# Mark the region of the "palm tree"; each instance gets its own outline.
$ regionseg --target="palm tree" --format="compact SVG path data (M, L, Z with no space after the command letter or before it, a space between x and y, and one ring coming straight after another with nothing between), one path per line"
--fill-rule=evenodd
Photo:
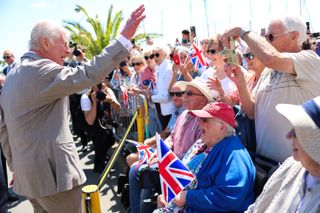
M104 48L118 35L119 27L123 19L123 14L121 10L116 12L112 18L113 5L111 5L108 12L108 16L107 21L105 25L99 20L97 14L93 19L82 6L76 5L75 10L83 13L86 17L87 21L93 29L95 35L94 36L77 21L68 21L64 20L65 25L64 27L71 33L70 37L72 41L79 44L87 49L86 54L88 58L92 58L95 55L99 54L103 48Z
M118 35L119 27L123 19L123 14L122 10L116 12L114 16L112 15L113 9L113 5L110 6L108 13L108 17L105 25L99 20L97 15L93 19L82 6L76 5L75 11L82 12L93 29L95 35L94 36L77 21L71 21L63 20L65 28L71 33L70 37L72 41L77 43L86 48L86 56L90 59L95 55L99 54L103 48L104 48ZM151 33L143 33L135 35L134 38L137 42L144 41L147 36L151 38L155 38L160 36L159 34Z

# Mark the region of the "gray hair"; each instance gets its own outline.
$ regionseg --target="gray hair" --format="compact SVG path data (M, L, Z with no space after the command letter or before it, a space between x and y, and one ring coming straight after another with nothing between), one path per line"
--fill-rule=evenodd
M43 37L47 38L52 42L62 34L60 33L65 33L65 31L63 27L55 23L48 21L40 21L42 22L38 22L32 29L29 43L29 49L39 49L40 47L40 38Z
M166 56L167 57L168 57L170 53L170 49L168 45L163 43L157 43L156 45L155 43L153 50L159 50L163 52Z
M298 38L298 45L301 46L304 41L307 40L306 29L306 24L300 19L301 18L288 16L281 19L280 20L285 30L285 32L293 32L295 31L299 33Z
M183 53L187 55L189 55L189 51L190 52L189 48L182 46L178 46L180 47L177 47L178 54L181 55Z
M232 126L225 122L227 130L227 136L230 136L234 134L235 132L234 128Z

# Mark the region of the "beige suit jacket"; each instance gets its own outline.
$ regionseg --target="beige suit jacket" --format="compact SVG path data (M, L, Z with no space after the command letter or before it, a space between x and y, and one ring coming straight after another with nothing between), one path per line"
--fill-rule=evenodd
M71 189L76 186L83 184L86 180L85 175L81 168L78 154L69 127L68 113L69 109L68 96L98 83L118 65L127 55L128 51L120 42L116 42L107 47L89 63L81 67L72 68L61 66L50 60L42 58L33 52L28 52L21 58L21 62L17 64L17 68L11 71L7 78L0 97L0 110L2 115L0 125L0 140L10 168L15 172L15 179L14 190L18 193L31 198L47 196L60 192Z

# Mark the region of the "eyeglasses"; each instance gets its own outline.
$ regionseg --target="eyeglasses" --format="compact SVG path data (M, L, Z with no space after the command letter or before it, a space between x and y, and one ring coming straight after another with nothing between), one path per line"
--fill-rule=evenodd
M131 65L132 67L137 66L139 66L144 63L140 62L135 62L137 63L132 63Z
M177 97L182 97L182 96L185 92L186 91L183 91L179 92L169 92L170 97L173 97L175 95Z
M208 122L209 118L201 118L203 117L199 118L201 122L206 123Z
M150 58L150 60L154 58L155 55L153 54L149 56L144 56L145 60L149 60Z
M192 91L185 91L185 94L188 96L195 96L193 95L201 96L205 96L202 94L193 93Z
M284 35L289 33L291 32L287 32L285 33L277 34L269 33L271 34L266 34L265 37L268 41L272 42L273 41L278 37L282 35Z
M159 56L160 58L160 54L159 53L155 53L154 56L158 58Z
M199 118L201 122L206 123L210 122L209 121L209 119L211 119L215 122L221 124L223 124L223 122L216 119L210 118Z
M209 53L214 54L218 51L214 49L209 49L206 51L209 55Z
M243 54L243 58L246 59L252 60L254 57L253 53L251 52L249 53Z
M287 137L288 138L296 138L296 134L294 129L292 129L288 132Z
M11 58L11 55L7 56L3 56L3 59L7 59Z

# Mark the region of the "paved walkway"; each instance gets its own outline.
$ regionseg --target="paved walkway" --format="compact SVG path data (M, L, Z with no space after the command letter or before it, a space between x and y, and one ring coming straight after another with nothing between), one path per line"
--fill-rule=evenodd
M123 158L119 158L115 164L115 171L110 174L110 177L108 177L105 184L102 188L101 193L101 204L102 212L116 212L125 213L125 210L120 202L120 197L117 193L117 178L119 175L119 173L124 173L126 168L125 162ZM84 185L91 184L97 184L100 177L100 175L92 171L93 167L93 161L94 153L92 149L92 142L89 143L89 151L85 153L80 152L81 146L78 141L76 144L81 159L82 167L87 177L87 181ZM9 212L14 213L33 213L32 207L28 200L24 197L20 197L20 201L15 203L9 207ZM109 152L110 157L117 146L117 143ZM11 180L11 177L8 178Z

